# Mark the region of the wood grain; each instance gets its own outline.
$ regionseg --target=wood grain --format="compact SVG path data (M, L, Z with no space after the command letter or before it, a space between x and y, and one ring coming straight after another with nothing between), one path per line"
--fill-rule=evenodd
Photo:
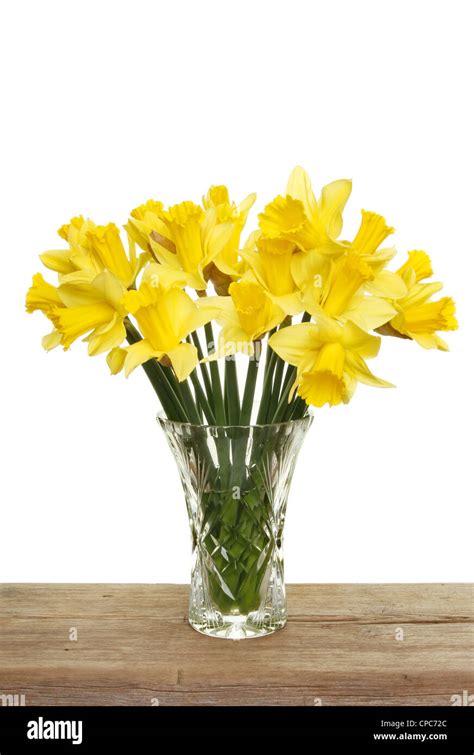
M121 585L14 584L0 586L0 695L25 694L26 705L318 705L452 705L451 695L474 691L473 586L456 584L394 585L293 585L288 588L290 619L285 630L263 639L234 642L203 637L190 628L186 619L188 587L181 585ZM72 627L77 629L77 642L68 638ZM403 629L403 640L396 640L398 629Z

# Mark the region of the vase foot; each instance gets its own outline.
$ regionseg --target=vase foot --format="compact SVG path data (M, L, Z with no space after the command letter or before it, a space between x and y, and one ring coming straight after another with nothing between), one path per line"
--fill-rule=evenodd
M206 622L189 620L191 627L200 633L211 637L230 640L236 640L251 639L268 636L284 628L286 624L286 618L266 624L261 622L261 615L259 615L260 621L255 622L251 613L247 616L220 615L220 621L216 621L214 617L211 622Z

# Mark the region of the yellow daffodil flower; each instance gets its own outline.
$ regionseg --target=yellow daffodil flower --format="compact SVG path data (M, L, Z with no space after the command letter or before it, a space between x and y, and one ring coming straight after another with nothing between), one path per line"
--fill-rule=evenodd
M396 308L385 298L374 296L369 296L364 293L374 279L375 274L364 258L352 251L335 260L331 261L329 271L325 280L320 279L307 286L304 292L303 299L305 310L316 316L321 309L325 314L342 322L351 321L363 330L369 331L384 324L396 314Z
M28 313L40 309L55 326L55 330L43 339L43 347L48 350L60 345L67 350L76 339L89 334L84 340L89 342L89 355L100 354L121 343L125 337L125 329L122 321L126 313L121 304L126 288L118 279L106 270L98 275L91 274L89 282L64 283L56 288L45 281L39 273L33 279L33 285L28 292L26 299L26 306Z
M58 273L62 282L72 282L89 281L92 274L98 274L107 269L112 273L128 287L133 285L137 275L148 259L148 255L136 256L134 241L130 243L129 253L126 252L120 237L119 229L111 223L105 226L96 226L91 220L85 220L80 216L72 219L70 223L60 228L58 234L69 242L69 250L52 250L39 256L46 267Z
M270 337L269 344L283 360L297 367L297 378L293 387L308 404L319 407L327 403L332 406L348 402L352 396L358 382L380 387L392 387L391 384L374 376L367 367L364 359L378 355L381 338L368 334L349 321L343 326L320 311L315 322L292 325L281 329Z
M387 225L383 217L372 212L367 212L363 210L361 223L355 238L352 242L342 241L337 242L340 254L335 254L330 258L316 250L295 254L292 263L292 274L299 287L304 291L309 287L313 287L313 281L317 280L319 285L328 284L328 279L332 281L340 263L343 269L347 263L340 260L341 256L352 259L352 267L356 267L355 257L359 258L361 267L365 265L364 290L375 297L379 297L387 299L397 299L407 294L407 288L403 279L395 273L384 269L395 254L395 249L379 249L380 244L395 230ZM363 306L367 305L372 313L375 302L370 304L366 302ZM353 289L353 282L349 287Z
M122 343L126 335L124 324L125 311L122 302L126 289L125 285L106 269L97 276L91 277L89 282L73 282L61 284L58 289L63 305L52 310L48 315L61 335L61 344L66 351L78 337L85 336L84 340L88 342L88 355L95 355L108 351Z
M92 221L83 219L82 215L71 219L70 223L62 226L58 231L58 235L69 243L69 249L65 250L54 250L48 251L40 255L40 259L47 268L61 275L73 274L82 269L95 269L90 256L90 242L89 233L94 231L95 225Z
M130 244L130 252L128 256L121 239L119 230L115 224L110 223L105 226L96 226L88 235L90 242L90 253L97 270L107 270L114 274L118 280L122 281L127 288L133 284L142 265L147 259L146 255L137 260L134 243Z
M43 339L43 346L47 351L61 344L66 351L76 339L83 336L88 343L88 351L90 355L102 353L122 343L125 337L125 330L123 320L126 314L121 302L126 291L125 285L107 270L97 275L90 273L87 283L83 275L83 280L60 284L57 288L46 282L40 273L34 276L33 284L26 296L26 306L28 313L40 309L55 326L55 330Z
M215 219L218 224L232 223L233 230L228 242L222 250L214 259L206 271L218 292L227 295L228 287L232 281L238 279L243 272L244 264L239 258L240 237L247 220L248 214L256 199L256 193L250 194L238 205L230 201L227 186L211 186L209 191L203 198L203 206L205 210L215 210Z
M367 279L366 290L376 296L398 298L406 294L406 289L400 277L384 269L396 251L391 249L378 250L381 243L395 230L386 224L385 218L375 213L363 211L360 228L352 242L337 240L342 230L342 213L351 191L351 182L347 180L336 181L324 187L319 200L315 198L308 175L303 169L298 167L291 174L287 190L290 198L301 201L305 215L298 218L293 202L293 222L300 221L300 226L292 230L300 249L292 258L292 275L298 286L303 290L316 278L326 278L330 273L331 261L348 251L360 255L372 269L373 275ZM277 225L283 228L282 215L288 220L290 203L286 202L286 214L280 197L280 220L276 219L273 206L273 225L269 227L275 234ZM268 229L268 220L264 228Z
M352 181L345 179L337 180L323 187L318 201L315 197L309 176L303 168L297 166L291 173L287 187L287 195L302 203L307 221L307 230L310 236L310 243L304 246L305 249L316 249L328 253L337 253L338 249L333 243L339 236L342 230L343 221L342 216L343 211L352 190Z
M431 261L427 254L422 251L416 250L409 253L408 259L397 272L409 287L407 295L394 301L393 305L397 311L396 316L390 320L387 327L378 329L381 333L391 335L400 335L414 340L422 347L428 349L434 348L444 351L448 351L448 346L436 331L448 331L457 329L458 325L455 315L455 303L451 297L444 297L432 302L431 297L443 288L442 284L437 282L427 283L419 282L432 275Z
M288 182L286 196L278 196L269 204L259 216L259 223L262 234L270 239L283 239L293 243L296 248L291 260L291 275L296 285L303 291L313 280L327 274L331 257L341 255L345 249L337 240L342 228L342 213L351 192L352 184L349 180L338 180L323 187L319 200L315 197L308 174L299 166L292 171Z
M388 236L394 233L395 229L387 224L384 217L373 212L362 210L362 217L359 229L353 241L349 243L343 242L351 252L361 257L371 269L373 273L372 279L366 283L366 290L375 296L397 299L407 294L407 288L400 276L393 272L384 269L397 251L393 248L379 248Z
M41 273L37 273L33 277L32 285L27 293L26 300L26 310L29 314L35 311L41 311L51 320L50 313L57 308L65 306L59 294L58 288L45 281ZM42 345L44 349L48 351L60 345L62 336L55 328L53 331L42 338Z
M323 187L319 201L315 197L308 174L299 166L292 171L288 182L286 196L278 196L269 204L259 216L259 222L262 233L270 238L284 238L294 242L302 250L318 250L325 253L339 253L339 247L333 243L342 230L342 213L352 188L352 182L348 180L338 180Z
M128 222L124 227L129 237L142 249L146 252L153 253L149 241L151 230L159 230L155 227L158 222L160 229L162 226L159 220L164 210L164 206L161 201L153 200L148 200L147 202L133 209L130 214L130 218Z
M274 303L263 288L257 282L243 280L230 284L228 297L209 297L201 299L197 302L198 307L208 315L208 319L215 319L222 328L219 335L218 347L210 359L233 355L239 351L248 354L254 354L253 343L286 318L286 313Z
M225 251L232 237L234 230L233 224L229 222L219 223L217 208L211 207L206 210L190 201L185 201L166 210L155 211L139 210L144 219L139 219L132 214L127 229L131 226L146 239L157 261L173 269L184 271L187 275L187 285L199 291L205 290L207 286L205 271L208 266Z
M195 346L183 341L191 333L208 321L207 313L200 309L185 291L177 286L159 279L160 273L165 272L158 264L153 267L161 269L157 272L147 269L138 291L129 291L124 295L123 303L128 313L132 314L144 339L125 348L126 354L122 362L126 377L138 366L153 358L160 360L166 357L172 365L179 381L185 380L197 365L198 357ZM118 368L122 353L114 352L109 361L109 366ZM153 279L154 274L158 275L158 280Z

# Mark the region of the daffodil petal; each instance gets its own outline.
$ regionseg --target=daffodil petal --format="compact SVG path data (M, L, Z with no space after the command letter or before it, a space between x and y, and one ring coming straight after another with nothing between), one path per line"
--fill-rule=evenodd
M295 316L301 313L304 309L302 299L300 294L295 292L291 294L278 295L274 295L270 293L267 294L274 304L285 312L288 316Z
M395 386L394 385L375 376L369 369L361 356L353 352L346 352L346 363L345 368L348 373L359 382L369 385L369 386L390 388Z
M126 349L115 347L108 354L106 360L112 374L118 374L123 368L127 353Z
M298 251L293 255L291 263L291 272L296 284L300 289L304 289L307 285L316 283L322 286L330 268L330 259L325 255L315 250L306 252L304 251Z
M179 259L176 254L168 250L160 243L151 237L150 236L149 243L158 262L178 271L182 270Z
M366 291L376 296L380 296L392 299L398 299L404 297L408 291L407 286L403 278L396 273L385 270L382 270L377 273L372 281L367 281L365 287Z
M398 313L391 303L382 298L371 296L361 296L354 298L350 305L344 313L344 317L357 325L365 331L373 330L383 325L393 318Z
M185 380L196 367L198 360L197 350L194 345L187 343L181 343L174 349L167 352L167 356L170 360L179 382Z
M319 204L319 211L320 217L326 228L328 234L332 239L336 239L341 232L343 223L342 213L352 190L352 181L345 179L341 179L330 183L323 187Z
M321 307L315 307L312 314L317 325L321 340L325 342L332 341L336 341L341 339L343 335L343 329L338 321L327 315Z
M437 334L435 334L436 344L437 349L443 351L447 352L449 351L449 347L447 343Z
M237 208L239 215L244 215L243 220L245 221L248 213L251 208L254 204L257 198L257 194L253 192L246 197L242 202L240 202Z
M443 288L443 284L440 282L434 282L426 284L420 283L415 284L410 290L406 297L404 297L400 304L403 308L411 307L425 303L432 296Z
M60 274L70 273L76 270L75 266L72 262L70 252L69 250L51 250L40 255L40 258L45 267Z
M341 341L347 350L357 352L361 357L370 358L377 356L381 343L381 338L370 334L352 322L348 322L344 327Z
M318 215L318 204L312 188L311 181L308 173L300 166L296 166L291 173L287 185L287 194L293 198L301 201L307 217L312 219Z
M127 354L124 363L124 373L127 378L133 370L144 363L153 358L161 358L164 354L153 349L153 346L145 339L136 343L126 347Z
M143 283L147 283L153 287L160 287L165 289L173 287L184 287L186 284L186 273L180 269L164 264L160 264L152 261L146 268L141 279Z
M84 340L88 342L88 354L92 356L109 351L115 347L119 346L124 341L126 336L126 332L122 316L117 312L109 323L97 328L88 336Z
M213 296L200 298L196 302L197 308L203 312L209 320L214 319L221 324L228 322L234 321L236 317L235 308L230 296Z
M55 348L61 344L62 339L62 335L58 330L53 330L52 332L46 335L42 339L42 345L45 350L49 351Z
M408 336L413 340L420 346L425 349L438 349L438 339L442 341L435 333L413 333ZM443 344L446 345L444 341L443 340Z
M223 251L225 247L231 239L234 227L232 223L222 223L214 226L206 235L204 245L204 266L210 262Z
M108 271L104 271L99 274L79 282L61 284L59 288L59 294L66 307L78 307L104 301L111 304L112 306L119 307L122 299L127 290L124 284L114 275Z
M280 329L270 337L269 342L270 347L283 359L292 365L299 366L313 352L317 352L322 343L319 326L314 323L300 323Z

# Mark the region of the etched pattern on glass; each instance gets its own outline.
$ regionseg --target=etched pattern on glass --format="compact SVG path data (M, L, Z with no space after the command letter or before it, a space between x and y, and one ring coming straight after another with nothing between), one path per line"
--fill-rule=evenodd
M235 639L265 635L285 626L287 614L285 592L282 541L288 495L298 452L313 418L305 418L280 424L243 427L204 426L176 423L159 418L177 463L185 496L191 531L193 556L189 613L190 624L199 631L216 636Z

